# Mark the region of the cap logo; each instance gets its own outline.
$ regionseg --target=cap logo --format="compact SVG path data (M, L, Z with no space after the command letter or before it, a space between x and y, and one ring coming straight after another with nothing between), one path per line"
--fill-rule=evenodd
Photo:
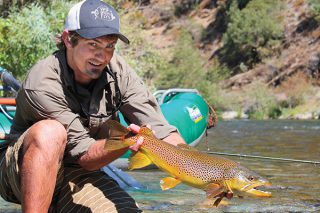
M93 14L95 18L96 19L100 19L108 21L111 21L115 19L115 17L112 12L109 8L104 6L101 6L95 9L96 10L91 11L91 14Z

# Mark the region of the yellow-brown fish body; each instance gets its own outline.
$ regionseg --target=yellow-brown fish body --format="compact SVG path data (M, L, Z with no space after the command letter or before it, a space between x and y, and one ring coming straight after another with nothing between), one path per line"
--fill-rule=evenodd
M122 137L122 146L129 146L135 144L139 137L143 137L143 142L138 151L129 158L129 169L136 169L145 167L153 163L171 176L162 179L160 183L162 189L164 190L172 188L182 182L188 185L205 190L208 198L218 198L215 204L218 205L223 197L231 198L233 195L233 191L244 192L257 196L266 197L270 197L271 193L258 190L254 187L269 185L268 181L251 171L242 166L238 163L222 157L209 155L198 151L187 145L174 146L155 138L151 130L142 126L138 134L134 135L126 133L126 137ZM106 149L111 149L120 141L111 140L111 144L106 144ZM111 128L121 128L116 124L112 124Z
M148 156L149 159L158 167L169 174L173 177L178 177L183 182L198 188L204 188L209 182L222 182L229 175L225 173L230 168L237 166L237 163L224 158L216 157L207 155L198 151L188 150L188 148L174 146L170 144L149 136L143 135L144 141L140 149L141 152ZM140 165L131 160L129 164L129 169L133 169L140 168ZM131 141L135 140L141 135L139 134L129 139Z

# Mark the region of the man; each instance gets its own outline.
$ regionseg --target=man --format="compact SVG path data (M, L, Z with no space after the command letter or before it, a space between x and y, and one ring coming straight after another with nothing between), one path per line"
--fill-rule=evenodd
M128 126L134 133L139 131L139 125L149 124L157 136L165 141L175 145L184 142L174 127L170 126L161 114L158 104L137 75L124 61L121 57L114 53L116 43L119 39L126 43L130 42L119 30L119 18L117 12L109 5L99 0L87 0L77 4L70 9L66 22L65 29L61 36L60 50L35 65L29 72L16 98L17 108L14 122L11 129L11 134L20 135L17 141L11 142L6 151L2 152L0 158L1 162L0 189L1 196L7 201L21 203L23 212L27 213L32 212L141 212L134 200L109 177L99 169L126 153L126 149L110 152L104 151L104 146L108 144L105 120L118 118L118 110L122 113L129 123L138 124Z

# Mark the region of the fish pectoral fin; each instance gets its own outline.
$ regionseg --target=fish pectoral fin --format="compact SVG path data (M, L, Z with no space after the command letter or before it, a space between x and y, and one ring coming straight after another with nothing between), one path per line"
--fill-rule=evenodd
M192 151L198 151L196 148L192 147L187 144L181 144L183 143L179 144L176 146L183 150Z
M220 203L224 197L223 196L219 197L219 198L215 200L214 205L215 206L217 207Z
M167 190L173 188L182 182L182 181L173 177L166 177L162 179L161 178L160 185L162 190Z
M148 157L148 156L143 153L139 151L137 152L132 154L129 158L129 164L128 169L130 170L142 168L147 166L153 163Z
M129 133L130 131L125 127L118 122L119 121L113 120L109 120L105 122L102 127L108 131L109 138L111 138L115 137L115 138L119 137L123 137Z
M206 189L207 198L217 198L214 203L215 206L217 207L220 203L224 197L230 199L234 196L233 195L232 191L229 191L225 192L225 187L222 185L214 183L212 183L208 185Z
M223 193L225 192L223 191L224 187L219 184L213 183L209 183L211 184L208 184L205 190L207 198L214 198L222 194Z
M228 190L228 193L233 195L233 191L232 190L230 181L224 181L224 184Z
M119 123L118 121L112 120L108 120L102 124L101 129L103 129L104 133L103 134L106 138L105 147L104 145L105 150L110 151L112 151L122 149L127 147L130 145L125 144L125 140L124 142L125 137L130 131Z
M108 151L112 151L121 149L126 148L129 146L125 144L123 140L119 139L109 139L111 140L106 140L105 144L104 149Z

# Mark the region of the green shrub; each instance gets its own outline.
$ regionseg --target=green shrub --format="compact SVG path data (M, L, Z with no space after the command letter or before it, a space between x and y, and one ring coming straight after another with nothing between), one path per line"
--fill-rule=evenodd
M37 60L50 52L54 48L54 44L51 40L50 28L50 24L46 18L46 14L42 7L33 3L30 7L26 7L19 11L16 9L11 11L9 17L4 20L3 19L5 27L3 28L5 40L3 44L3 48L0 59L1 61L1 65L14 73L14 75L19 76L23 75Z
M24 7L20 10L16 8L12 8L8 17L0 20L0 26L1 36L0 40L1 44L0 51L0 65L13 73L17 78L22 78L29 69L40 59L45 57L56 49L55 45L54 36L62 31L65 18L70 4L61 0L59 1L54 1L45 8L39 4L32 3Z
M222 93L221 87L219 84L220 81L228 76L230 72L226 66L220 64L218 60L213 60L211 64L205 66L201 56L190 33L184 29L180 29L177 37L179 38L171 54L170 63L166 63L164 57L159 57L160 61L163 61L161 69L158 70L155 76L154 84L156 89L181 88L195 88L204 96L207 101L217 107L222 106L225 101L224 95Z
M279 116L280 116L281 112L279 105L278 105L275 97L272 92L265 84L258 82L253 84L245 90L246 100L250 103L246 103L243 105L247 105L248 109L247 110L249 114L249 117L255 119L262 119L275 118Z
M156 87L163 89L175 87L196 88L200 90L204 90L207 86L206 70L203 66L203 63L200 54L197 49L190 33L184 30L179 30L179 39L175 46L173 50L173 56L169 64L167 64L166 69L162 70L157 79Z
M130 14L122 16L121 22L122 26L121 30L130 40L130 46L125 45L121 42L117 43L116 51L120 53L120 55L124 57L126 61L137 73L144 81L150 89L155 90L155 80L158 74L163 70L167 69L168 63L169 65L167 58L162 55L159 51L146 41L145 36L138 25L141 23L139 17L137 18L137 13L135 12Z
M238 72L240 71L238 66L242 63L250 68L250 67L264 58L274 53L275 49L279 48L283 34L283 30L277 18L276 14L280 3L275 0L257 0L253 1L250 1L244 9L240 10L234 0L228 12L229 21L228 28L223 37L224 49L222 52L222 61L226 62L227 64Z
M308 0L309 6L312 14L316 19L319 23L320 21L320 1L318 0Z

